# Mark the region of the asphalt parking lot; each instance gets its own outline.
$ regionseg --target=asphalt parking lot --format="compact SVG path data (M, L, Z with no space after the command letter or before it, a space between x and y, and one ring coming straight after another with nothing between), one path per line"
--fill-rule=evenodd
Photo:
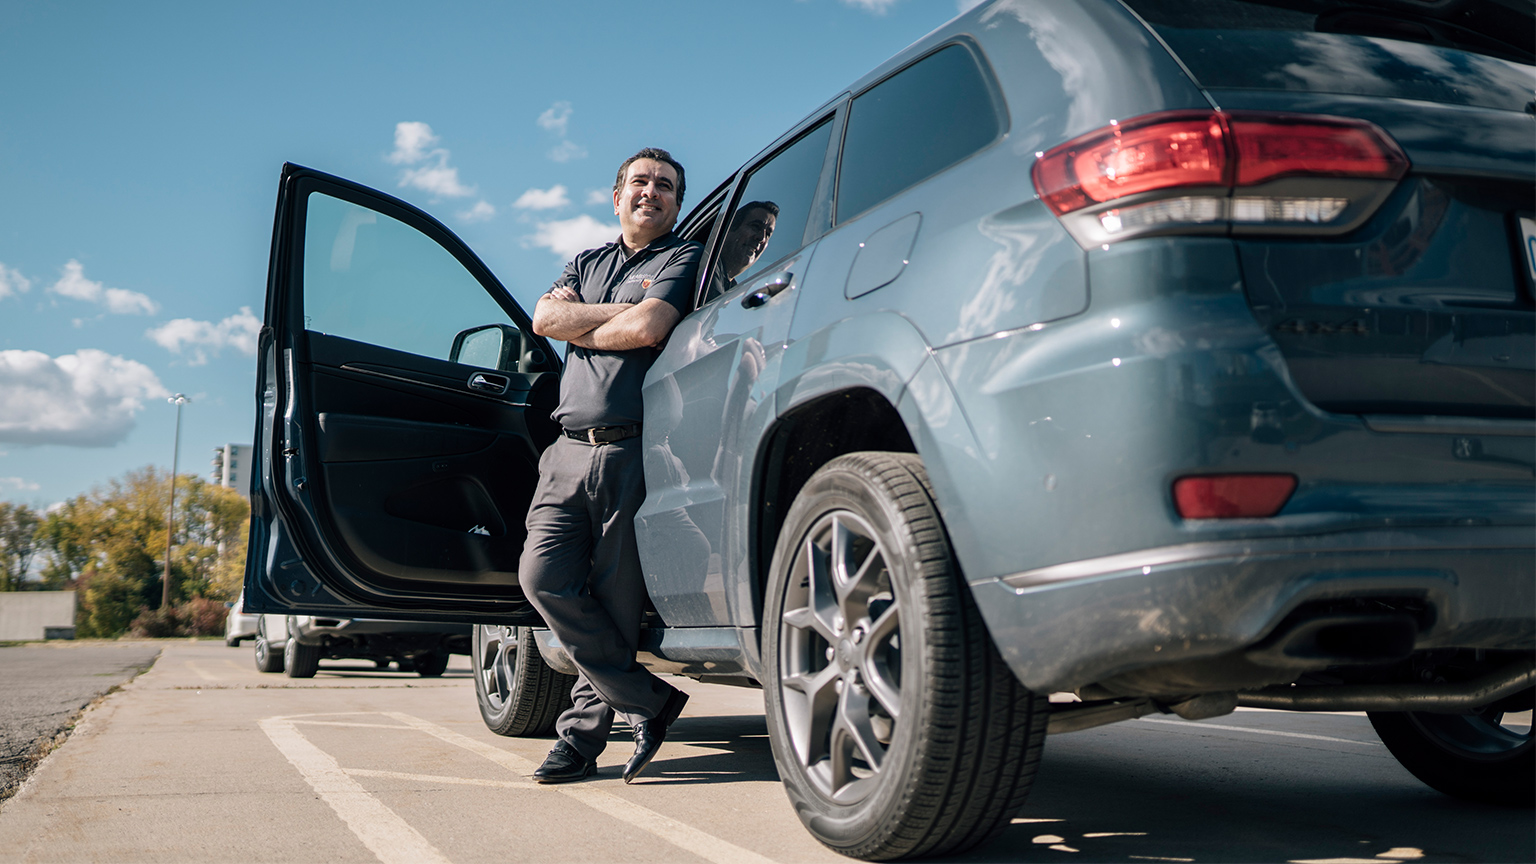
M499 738L484 728L476 710L467 659L457 655L444 678L428 679L360 664L323 663L315 680L296 680L255 672L249 647L227 649L219 642L166 641L153 668L95 706L15 798L0 806L0 862L156 861L514 862L518 861L797 862L846 860L818 845L801 827L778 783L756 691L679 681L695 696L665 748L642 780L626 787L617 774L629 745L617 732L592 782L540 787L527 778L549 747L549 740ZM1052 738L1028 806L998 842L963 861L1532 861L1536 853L1531 811L1467 805L1424 788L1385 753L1363 716L1242 711L1199 724L1155 717Z

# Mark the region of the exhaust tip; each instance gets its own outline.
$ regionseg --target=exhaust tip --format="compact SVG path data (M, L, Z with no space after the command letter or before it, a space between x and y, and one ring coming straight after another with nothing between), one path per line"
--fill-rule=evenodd
M1412 615L1406 613L1325 614L1292 622L1246 653L1249 659L1261 665L1281 667L1312 668L1335 665L1369 665L1390 663L1404 659L1412 653L1419 631L1418 623Z

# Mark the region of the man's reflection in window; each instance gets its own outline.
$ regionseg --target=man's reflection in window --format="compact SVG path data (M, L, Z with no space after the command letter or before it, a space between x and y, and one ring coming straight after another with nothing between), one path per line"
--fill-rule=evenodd
M750 201L738 208L722 241L719 261L712 280L710 299L732 289L736 284L736 279L753 265L765 251L774 232L780 208L772 201Z

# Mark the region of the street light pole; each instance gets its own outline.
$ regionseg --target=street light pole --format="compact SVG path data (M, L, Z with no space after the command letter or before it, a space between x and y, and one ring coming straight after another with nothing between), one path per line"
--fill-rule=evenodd
M182 406L192 400L178 392L166 401L176 405L176 417L175 436L173 448L173 468L171 476L170 501L167 518L167 535L162 586L162 595L161 610L169 610L171 601L171 554L174 523L175 489L176 477L179 466L179 443Z

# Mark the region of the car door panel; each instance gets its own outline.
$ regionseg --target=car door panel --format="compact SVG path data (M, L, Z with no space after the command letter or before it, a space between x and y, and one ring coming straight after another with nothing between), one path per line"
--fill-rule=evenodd
M552 351L529 330L528 319L473 254L431 218L388 196L306 169L286 165L280 193L260 369L263 409L257 432L263 473L255 499L246 591L259 611L398 619L537 623L517 584L516 570L525 535L524 517L537 481L539 455L559 431L549 416L558 398L558 367ZM508 368L490 369L455 361L465 333L488 325L508 341ZM305 225L312 211L330 224ZM306 261L306 246L313 246L317 259Z

